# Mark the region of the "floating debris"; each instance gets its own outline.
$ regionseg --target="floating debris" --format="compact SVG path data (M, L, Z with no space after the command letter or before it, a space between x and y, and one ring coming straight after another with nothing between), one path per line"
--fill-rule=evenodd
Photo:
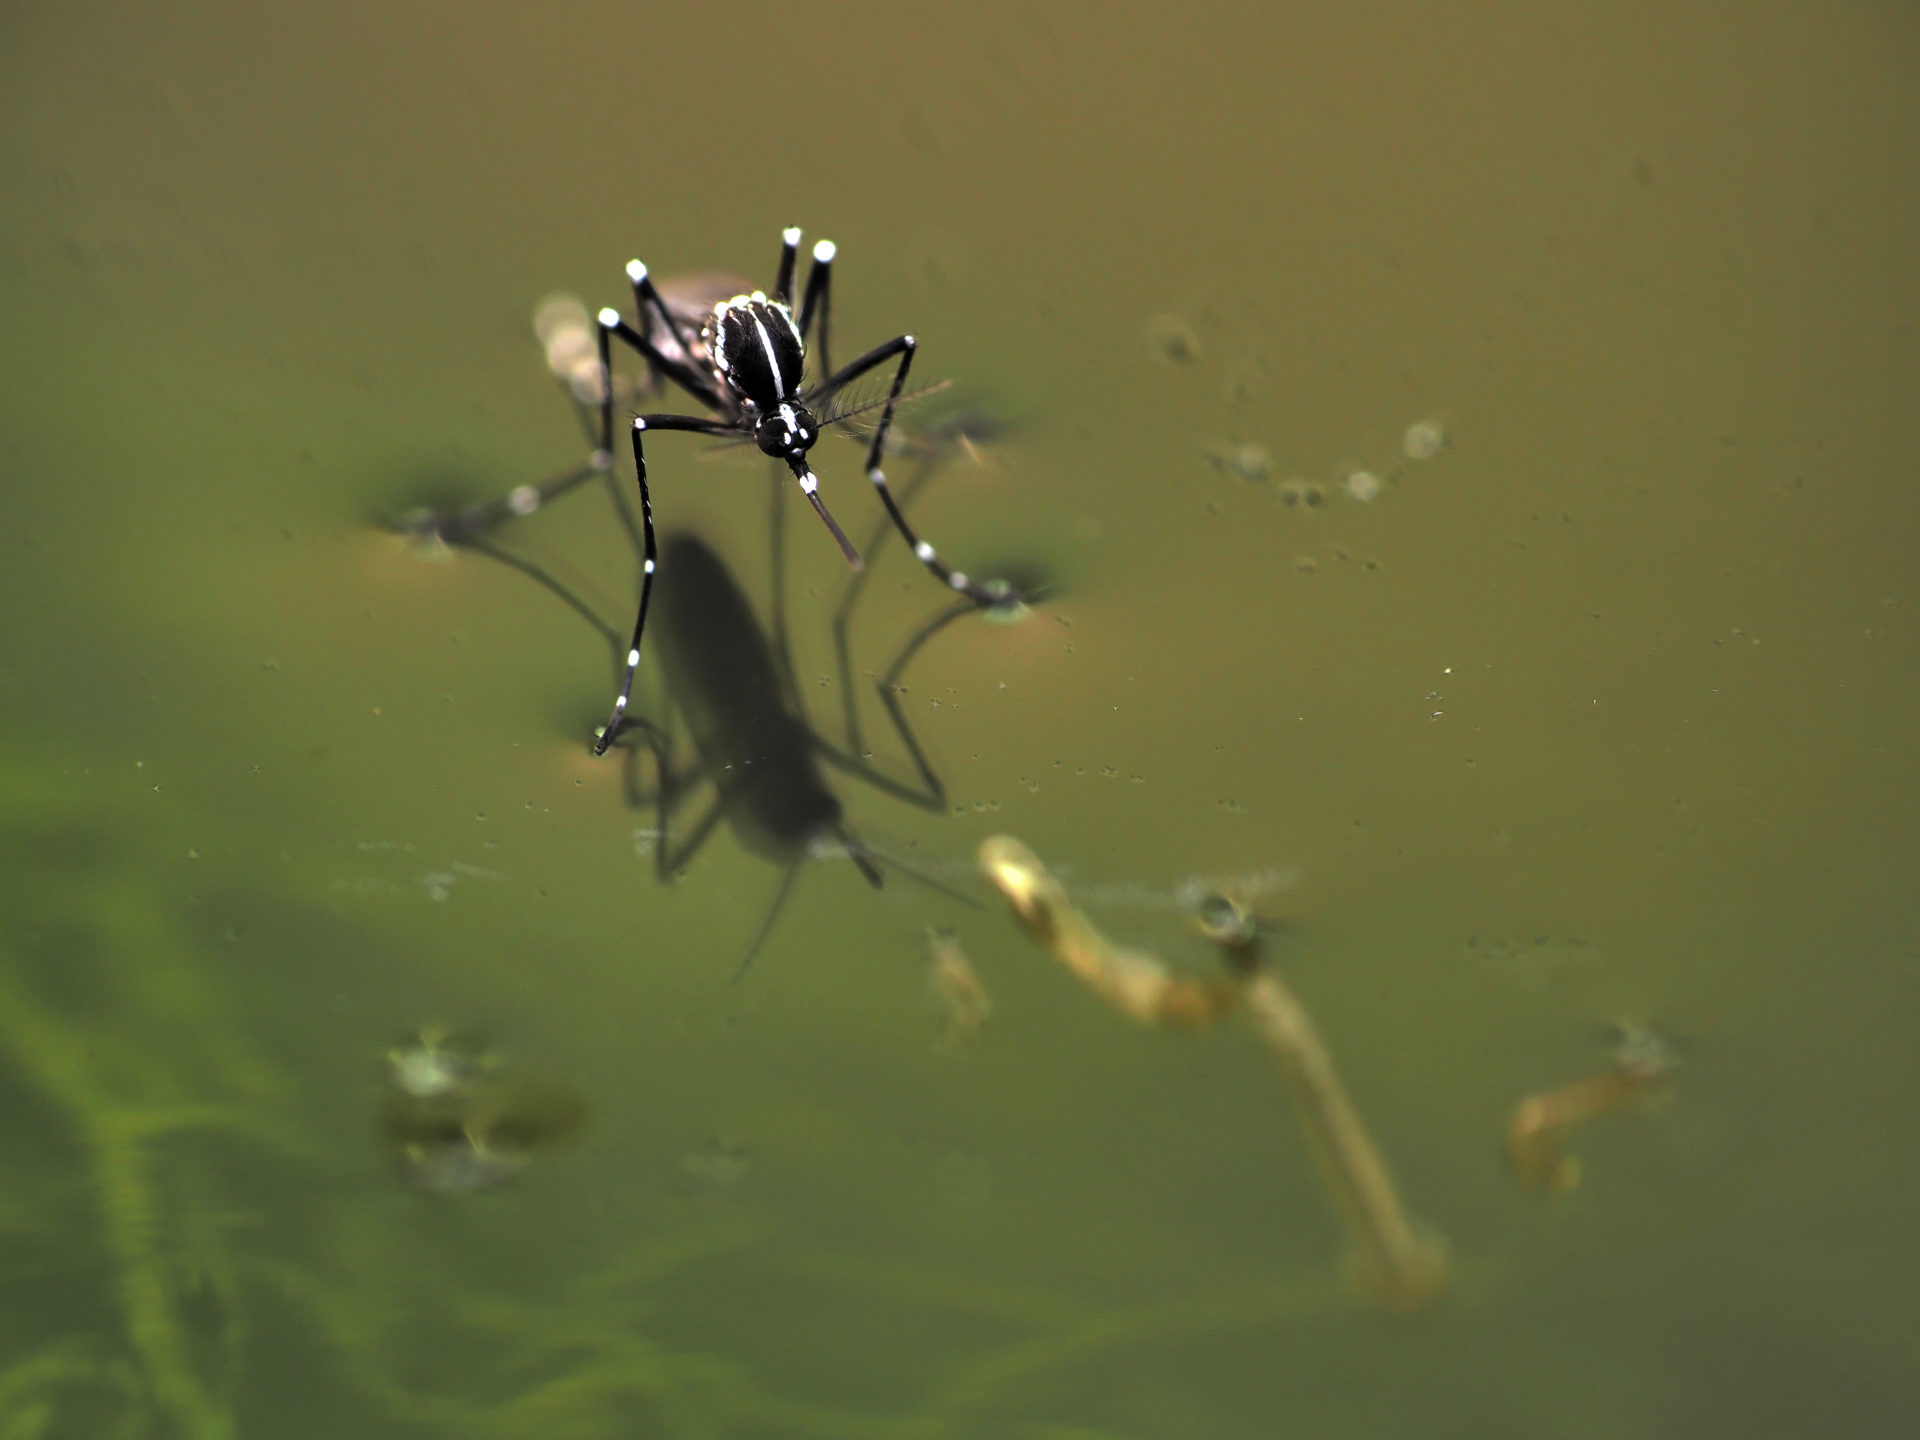
M598 406L602 398L603 377L594 325L584 304L572 294L552 294L542 299L536 307L533 319L534 331L542 344L549 370L564 383L575 400L583 406Z
M1032 612L1022 595L1036 593L1003 579L992 579L982 583L990 598L981 607L980 616L985 622L998 625L1013 625L1025 621Z
M1233 1007L1238 995L1233 985L1177 976L1154 955L1113 944L1068 898L1064 890L1032 851L1011 836L999 835L984 840L978 854L980 869L1007 899L1017 917L1038 942L1104 1000L1137 1022L1181 1028L1202 1028Z
M1412 424L1405 431L1402 442L1402 451L1409 462L1422 463L1434 459L1445 447L1447 439L1444 427L1439 420L1427 419Z
M715 1195L736 1189L747 1179L753 1169L753 1157L747 1146L740 1140L725 1136L714 1136L687 1150L679 1159L679 1175L683 1189L689 1193Z
M1289 507L1318 508L1324 501L1324 491L1318 483L1308 479L1290 479L1277 486L1277 494L1282 504Z
M1221 442L1207 447L1204 452L1210 463L1220 470L1248 483L1260 483L1270 479L1274 466L1273 458L1265 447L1252 442L1234 443Z
M1363 469L1356 469L1347 474L1344 484L1347 493L1351 499L1361 503L1371 503L1379 497L1383 488L1381 479L1371 472Z
M416 1101L438 1100L471 1093L494 1063L492 1057L456 1048L446 1027L434 1025L421 1027L409 1045L388 1051L389 1083L396 1092Z
M1306 1011L1273 973L1264 970L1249 977L1243 989L1243 1004L1288 1086L1327 1185L1347 1223L1355 1248L1358 1284L1383 1308L1398 1312L1414 1311L1436 1299L1444 1287L1447 1264L1444 1245L1434 1237L1416 1230L1404 1212L1384 1162L1333 1068L1332 1061Z
M398 1153L404 1174L418 1189L435 1194L458 1195L480 1193L496 1189L516 1177L530 1161L526 1152L495 1147L483 1131L461 1126L437 1137L407 1142Z
M1147 327L1147 339L1152 352L1163 361L1182 366L1195 363L1201 358L1202 350L1197 336L1185 319L1173 314L1161 314L1150 320Z
M929 988L938 1006L941 1048L950 1051L964 1049L972 1044L992 1012L991 1000L977 972L962 950L953 931L940 929L929 932L927 974Z
M570 1087L505 1066L496 1055L475 1049L440 1026L423 1027L408 1045L389 1051L384 1129L401 1172L422 1190L445 1194L467 1194L498 1188L525 1168L535 1152L574 1132L587 1114L585 1100Z
M1437 1241L1416 1232L1403 1211L1384 1164L1357 1114L1307 1013L1275 975L1259 967L1242 917L1225 896L1203 910L1203 921L1232 959L1238 982L1212 984L1175 977L1156 956L1114 945L1075 907L1032 850L1004 834L983 841L978 855L981 870L999 888L1028 932L1100 996L1136 1021L1200 1030L1237 1006L1243 1007L1282 1074L1327 1185L1356 1245L1358 1282L1381 1307L1405 1313L1431 1303L1445 1286L1445 1250Z
M1232 893L1215 890L1202 895L1195 906L1195 924L1201 935L1221 949L1232 963L1238 966L1255 962L1261 923L1242 897Z
M1522 1100L1509 1118L1504 1139L1509 1167L1520 1186L1556 1199L1578 1187L1581 1172L1579 1159L1563 1149L1566 1135L1574 1126L1601 1115L1636 1106L1668 1082L1674 1063L1665 1037L1649 1027L1621 1024L1610 1069Z

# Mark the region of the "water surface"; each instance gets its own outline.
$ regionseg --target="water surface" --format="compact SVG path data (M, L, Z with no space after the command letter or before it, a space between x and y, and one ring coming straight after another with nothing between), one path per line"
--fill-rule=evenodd
M798 1436L1704 1435L1912 1429L1913 1093L1916 629L1916 27L1897 8L1691 5L1573 11L1411 6L929 12L843 4L750 26L748 12L81 6L8 18L0 95L0 436L8 490L0 1076L10 1161L0 1201L0 1431L9 1435ZM953 801L932 815L850 782L842 797L862 836L960 884L984 835L1014 832L1057 867L1106 930L1204 971L1213 963L1175 903L1189 877L1275 872L1276 957L1317 1022L1415 1213L1450 1243L1448 1298L1412 1319L1378 1315L1346 1281L1343 1238L1273 1074L1244 1034L1154 1035L1105 1012L999 913L815 863L744 983L727 979L779 875L723 833L663 890L614 764L585 754L611 695L602 640L522 578L470 554L428 562L378 525L426 496L492 494L574 462L581 442L527 326L544 293L624 304L623 263L770 278L782 225L838 241L837 352L913 331L922 372L1011 421L1006 438L940 474L914 515L956 564L1038 568L1058 590L1025 626L953 625L915 659L905 705ZM410 1191L380 1138L383 1056L426 1022L453 1024L590 1101L591 1120L496 1193L452 1198ZM1582 1185L1558 1203L1520 1192L1501 1165L1500 1126L1521 1097L1600 1070L1619 1018L1671 1034L1682 1062L1663 1101L1581 1131ZM653 476L662 525L697 529L767 603L762 474L662 436ZM632 562L598 495L530 520L515 542L618 614ZM794 503L790 609L798 674L824 729L841 701L825 624L845 568ZM924 987L927 926L954 926L995 1001L978 1042L944 1053ZM858 666L873 671L943 598L889 541L854 624ZM874 518L853 445L816 452L825 491L856 534ZM912 775L864 696L876 764ZM1446 443L1416 463L1403 441L1423 421Z

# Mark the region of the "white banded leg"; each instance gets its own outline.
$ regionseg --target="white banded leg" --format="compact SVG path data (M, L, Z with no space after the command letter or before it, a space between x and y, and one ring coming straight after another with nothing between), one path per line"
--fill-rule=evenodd
M872 439L866 461L867 474L893 522L917 558L934 575L952 589L982 606L1004 604L1012 593L1003 583L984 585L942 562L933 545L916 534L887 484L882 463L884 445L916 350L915 338L908 334L880 347L846 368L850 379L897 353L899 360L888 397ZM836 376L841 385L846 380Z
M657 550L642 436L647 429L677 430L714 435L733 434L732 426L699 417L666 414L636 417L631 432L640 500L643 543L641 593L620 687L610 718L594 744L594 755L604 755L615 740L624 721L641 654L640 650L657 563Z
M816 314L819 322L817 336L811 344L818 361L818 373L831 375L829 328L832 265L837 252L834 242L822 239L813 246L812 263L797 323L803 345L807 345L810 328Z
M798 249L802 233L799 227L789 227L782 232L782 248L772 295L774 300L784 305L789 303Z
M611 307L603 308L597 316L597 343L601 377L599 449L610 454L612 449L614 397L612 381L611 341L617 338L644 357L654 367L711 410L724 408L709 378L698 373L683 360L666 354ZM646 267L636 260L629 265L629 275L633 280L637 304L650 308L666 323L667 331L684 350L686 343L683 333L647 276Z

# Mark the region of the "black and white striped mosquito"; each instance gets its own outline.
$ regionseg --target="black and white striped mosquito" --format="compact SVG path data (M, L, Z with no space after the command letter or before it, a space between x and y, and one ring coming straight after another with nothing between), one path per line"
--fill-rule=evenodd
M597 316L600 371L600 427L593 465L603 469L612 465L613 422L612 343L616 339L639 353L653 371L706 407L708 416L650 412L633 418L631 434L640 500L644 559L640 599L621 685L608 723L595 742L595 754L606 753L625 717L639 661L657 555L643 437L650 431L681 431L711 436L750 438L763 453L785 464L850 564L859 568L861 557L826 507L807 456L824 430L849 416L829 408L847 385L895 360L890 389L868 446L865 470L894 525L922 564L944 584L981 605L1004 605L1010 596L1006 585L979 583L942 562L933 546L916 534L887 485L881 458L917 347L910 333L887 341L836 370L830 368L828 335L834 244L817 242L797 318L790 301L802 231L785 230L772 294L755 291L716 302L696 334L655 286L645 265L636 259L626 268L634 295L635 323L608 307ZM814 346L825 377L807 383L807 338L818 320Z

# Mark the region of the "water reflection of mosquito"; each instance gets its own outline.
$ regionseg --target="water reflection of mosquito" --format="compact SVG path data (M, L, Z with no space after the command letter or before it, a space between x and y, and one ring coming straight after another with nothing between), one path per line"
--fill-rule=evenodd
M862 576L849 585L834 619L848 745L842 748L822 736L808 718L793 671L784 610L784 533L775 489L770 540L774 584L770 626L763 627L748 597L714 548L690 532L667 532L655 648L668 712L657 719L634 714L619 745L627 754L626 790L630 804L656 807L655 864L661 882L674 880L723 821L746 849L783 867L778 890L739 963L742 972L768 936L806 858L843 853L876 889L883 883L882 862L964 903L975 903L932 879L876 854L852 829L826 771L837 771L905 803L936 813L946 810L946 791L898 702L899 681L914 657L939 631L979 608L970 599L943 607L913 631L875 683L888 716L918 775L917 785L895 780L864 758L847 630ZM536 581L594 627L620 659L620 633L573 589L548 571L483 537L470 535L465 543ZM690 825L675 829L674 820L703 785L712 787L712 800ZM938 465L946 444L924 450L925 460L902 494L910 496ZM1020 613L1009 600L988 612L999 619ZM642 759L653 759L654 784L644 785ZM680 741L684 736L692 756L682 761Z
M491 506L423 522L421 527L451 542L465 539L468 523L527 513L595 473L611 473L616 392L611 346L616 339L643 357L653 382L677 386L708 414L649 413L633 417L631 436L640 504L637 540L642 553L642 575L636 615L613 710L594 747L598 755L615 742L630 702L658 559L643 438L648 431L676 431L753 441L762 452L785 465L851 565L861 567L860 554L827 510L807 456L822 433L868 408L843 399L852 384L892 362L891 382L866 452L865 471L893 524L924 568L977 606L993 607L1019 598L1005 581L981 583L944 564L933 546L916 534L886 482L883 465L888 435L918 345L912 334L898 335L838 369L831 368L828 337L834 245L818 241L796 319L791 303L801 231L784 230L774 290L732 294L699 313L690 287L670 300L637 258L627 268L635 305L632 323L608 307L595 317L593 368L574 366L589 382L572 386L577 403L598 413L595 447L587 464L539 487L521 487ZM814 347L824 376L806 383L807 344L817 316ZM628 533L636 534L632 512L614 490Z

